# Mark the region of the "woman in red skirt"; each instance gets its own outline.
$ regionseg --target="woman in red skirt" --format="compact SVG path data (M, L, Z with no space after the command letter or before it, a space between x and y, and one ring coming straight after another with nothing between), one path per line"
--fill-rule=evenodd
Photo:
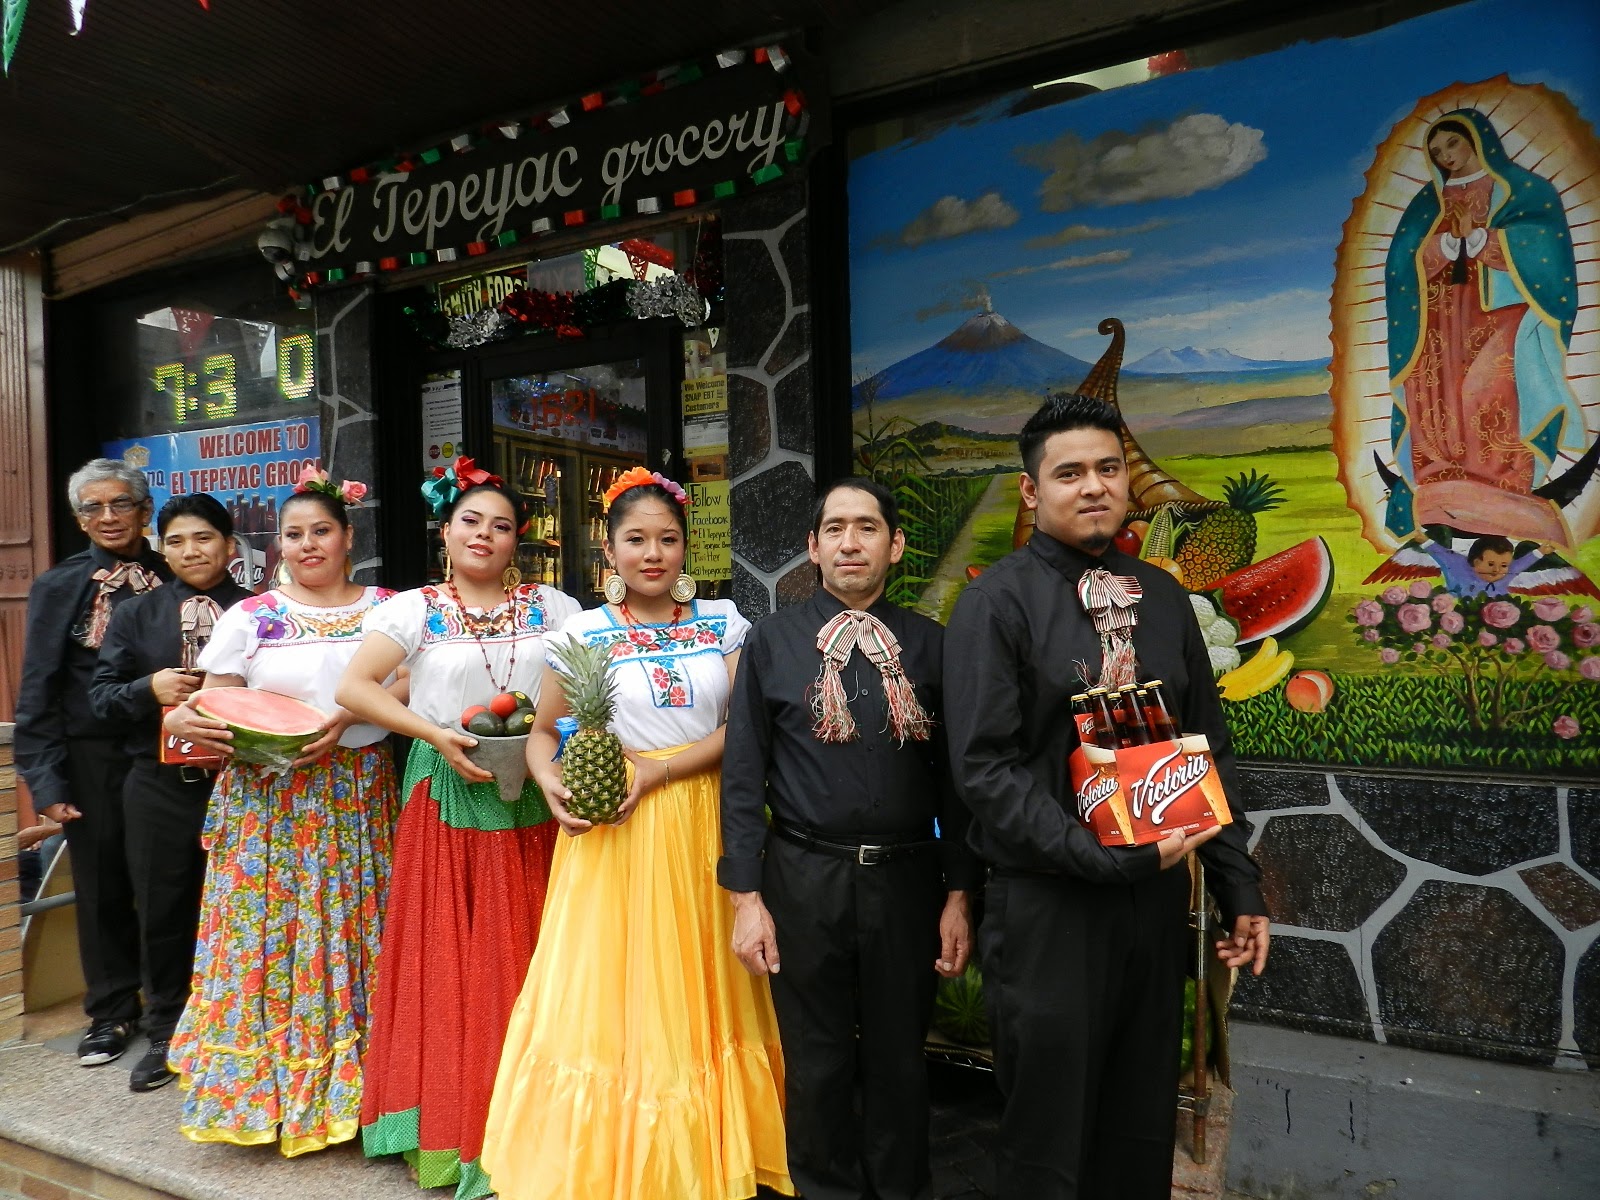
M338 701L361 718L415 739L401 790L402 808L364 1072L363 1145L367 1155L404 1154L422 1187L455 1186L456 1200L474 1200L494 1190L478 1162L502 1039L534 948L557 827L538 787L529 781L513 803L504 802L490 775L465 757L476 740L459 729L463 710L515 690L537 699L545 638L581 605L553 587L523 584L511 563L524 517L522 499L501 481L461 459L447 476L424 487L440 518L448 560L445 583L398 594L367 616L364 642L342 680ZM404 663L410 670L410 707L385 692L382 682Z

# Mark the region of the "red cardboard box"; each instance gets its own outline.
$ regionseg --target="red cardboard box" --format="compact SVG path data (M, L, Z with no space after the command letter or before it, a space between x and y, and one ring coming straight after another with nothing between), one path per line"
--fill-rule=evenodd
M1081 744L1069 757L1069 773L1074 792L1078 819L1106 846L1144 845L1158 840L1175 830L1187 833L1232 823L1231 813L1205 735L1190 735L1182 738L1113 751Z
M223 758L197 747L193 743L170 734L163 727L158 734L161 740L157 759L161 764L188 766L210 770L220 769L223 765ZM175 706L164 706L161 711L162 721Z

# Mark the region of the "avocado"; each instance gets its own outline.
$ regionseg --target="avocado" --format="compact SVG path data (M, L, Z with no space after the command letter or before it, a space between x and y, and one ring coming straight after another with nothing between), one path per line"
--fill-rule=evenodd
M504 722L504 732L506 736L518 736L528 734L535 717L535 710L528 707L522 707L514 711Z
M506 732L504 722L492 712L485 711L477 714L467 723L466 729L468 733L480 737L492 737L503 736Z

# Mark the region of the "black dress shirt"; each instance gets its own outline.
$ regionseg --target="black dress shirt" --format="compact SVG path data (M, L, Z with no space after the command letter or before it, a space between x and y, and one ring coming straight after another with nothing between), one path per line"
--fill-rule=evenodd
M809 601L783 610L757 624L745 642L731 698L722 773L722 823L724 854L718 866L719 882L731 891L760 891L766 828L763 806L769 806L775 818L826 834L870 842L872 837L931 837L937 819L945 881L950 890L969 889L981 882L982 872L964 840L970 817L954 794L946 767L941 678L942 629L936 622L880 599L868 611L892 631L902 647L900 661L925 712L936 721L929 741L898 743L890 731L880 671L856 648L840 671L859 735L849 743L824 743L814 735L810 694L824 660L815 642L822 627L846 607L839 599L819 588Z
M15 754L17 767L30 788L36 811L70 800L65 769L69 739L118 737L126 731L122 723L99 720L92 711L89 694L99 652L83 645L81 640L99 586L92 578L97 571L114 569L123 560L94 545L39 575L29 592L24 656L15 717ZM164 557L143 546L136 561L165 580L172 578ZM136 594L126 586L109 596L113 609Z
M117 723L126 730L126 751L133 756L154 761L159 751L161 706L152 692L152 677L157 671L182 666L181 606L186 599L203 594L215 601L223 611L252 595L227 577L204 594L179 580L127 600L114 611L101 648L89 698L98 718Z
M1260 872L1246 848L1249 827L1240 809L1237 773L1207 654L1187 593L1164 571L1113 549L1096 559L1036 530L1028 545L985 570L959 597L946 632L946 679L960 702L946 712L955 785L974 813L971 835L976 852L999 868L1067 875L1093 882L1132 883L1159 873L1158 847L1105 847L1077 821L1066 761L1078 744L1069 698L1086 687L1073 664L1085 662L1097 676L1102 658L1099 638L1077 597L1076 582L1093 565L1137 578L1144 589L1133 637L1142 679L1161 679L1183 732L1206 734L1235 820L1198 851L1208 870L1209 885L1230 924L1238 914L1267 914L1259 886Z

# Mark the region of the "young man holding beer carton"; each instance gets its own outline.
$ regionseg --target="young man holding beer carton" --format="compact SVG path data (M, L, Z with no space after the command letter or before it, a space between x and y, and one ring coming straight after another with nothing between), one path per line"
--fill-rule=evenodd
M979 945L990 1009L997 1077L1006 1100L996 1152L996 1200L1162 1200L1170 1194L1187 940L1188 871L1172 869L1197 849L1231 935L1216 945L1222 963L1264 969L1270 929L1243 821L1228 821L1225 801L1199 806L1212 814L1163 835L1143 797L1171 802L1202 783L1238 796L1234 764L1205 649L1187 595L1169 574L1111 547L1130 505L1118 412L1102 399L1054 396L1026 423L1021 436L1022 498L1037 520L1031 541L972 581L958 601L945 634L945 671L955 703L945 712L955 784L974 815L972 846L993 866ZM1080 726L1100 743L1093 772L1075 789L1068 761L1080 747ZM1105 810L1098 837L1080 818L1080 792ZM1122 763L1143 760L1155 779L1122 777ZM1155 680L1174 731L1162 725L1148 686ZM1172 732L1205 737L1208 754L1198 741L1171 741ZM1128 798L1136 782L1141 799L1137 819Z

